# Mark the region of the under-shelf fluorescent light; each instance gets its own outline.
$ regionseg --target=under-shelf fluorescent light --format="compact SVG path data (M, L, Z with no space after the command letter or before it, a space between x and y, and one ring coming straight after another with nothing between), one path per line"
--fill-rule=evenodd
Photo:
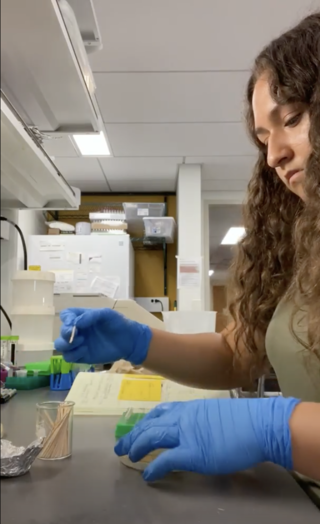
M98 134L81 134L73 135L76 144L82 156L110 156L110 152L103 130Z
M214 274L214 270L209 270L209 271L208 275L209 273L209 277L210 277Z
M223 239L221 243L221 245L234 245L238 243L243 237L245 234L245 228L241 227L231 227Z

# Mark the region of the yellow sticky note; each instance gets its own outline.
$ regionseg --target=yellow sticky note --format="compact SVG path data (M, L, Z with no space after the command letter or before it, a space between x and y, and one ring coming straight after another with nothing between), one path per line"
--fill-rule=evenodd
M161 402L161 380L148 379L139 380L135 379L123 379L121 385L119 393L118 400L134 401L138 401Z
M137 374L125 374L124 377L126 379L130 379L139 380L143 379L152 380L165 380L164 377L159 376L155 375L151 375Z
M41 271L41 266L38 266L33 265L29 266L29 271Z

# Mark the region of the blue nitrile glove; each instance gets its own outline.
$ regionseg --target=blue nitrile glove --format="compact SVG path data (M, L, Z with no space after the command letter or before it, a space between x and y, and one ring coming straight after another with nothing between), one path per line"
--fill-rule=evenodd
M188 471L211 475L228 474L247 469L263 462L270 461L282 466L288 470L292 469L291 439L289 425L289 420L293 411L299 400L278 397L270 399L214 399L162 404L149 413L131 432L120 440L115 447L115 451L118 456L128 455L132 462L137 462L156 449L167 449L154 460L145 470L143 476L146 481L154 481L162 478L171 471Z
M62 311L60 316L63 323L60 336L55 342L55 349L63 354L64 359L68 362L74 362L90 364L97 364L112 363L123 358L135 365L141 365L146 358L152 336L152 330L147 326L130 320L114 310L106 308L98 309L71 308ZM69 343L73 326L77 326L73 342Z

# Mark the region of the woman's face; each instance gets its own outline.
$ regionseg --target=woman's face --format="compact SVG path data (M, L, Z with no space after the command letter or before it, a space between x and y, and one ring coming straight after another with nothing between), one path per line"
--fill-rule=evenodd
M310 126L309 115L304 104L298 104L278 105L271 97L267 74L265 74L260 77L255 86L252 103L255 123L255 131L258 138L267 148L267 161L269 166L274 169L279 177L289 190L296 194L303 200L305 199L304 184L306 165L311 152L311 146L309 140L309 130Z

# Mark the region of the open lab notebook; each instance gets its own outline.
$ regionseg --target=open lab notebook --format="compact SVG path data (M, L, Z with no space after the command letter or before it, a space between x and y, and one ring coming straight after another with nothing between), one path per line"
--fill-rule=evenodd
M153 375L129 375L109 373L79 373L68 395L66 400L75 402L75 408L74 413L77 415L121 415L127 408L152 410L157 404L164 402L181 401L209 398L229 398L229 391L210 391L186 387Z

